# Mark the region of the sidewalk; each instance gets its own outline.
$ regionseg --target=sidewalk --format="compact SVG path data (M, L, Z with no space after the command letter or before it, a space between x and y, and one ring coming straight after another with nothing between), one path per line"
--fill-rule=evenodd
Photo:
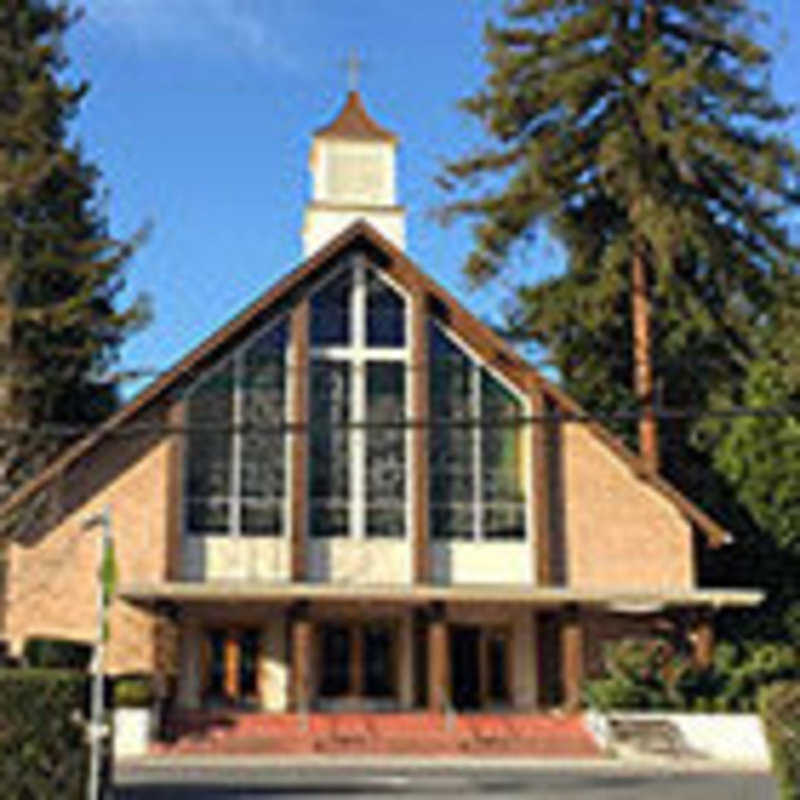
M320 769L338 772L353 770L460 771L477 771L499 769L510 771L589 772L620 772L628 774L679 773L769 773L762 763L722 761L684 758L679 759L649 758L623 759L613 758L572 759L532 758L516 756L498 757L445 756L429 758L401 756L343 756L307 755L246 756L185 754L187 755L154 755L117 761L114 774L123 778L144 772L148 773L177 770L212 769L216 770L261 769L291 770L296 769Z

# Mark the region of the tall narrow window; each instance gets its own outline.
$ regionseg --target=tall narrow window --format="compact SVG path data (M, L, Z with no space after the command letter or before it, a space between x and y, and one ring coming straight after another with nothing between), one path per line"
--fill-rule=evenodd
M468 539L473 538L475 527L475 481L474 446L476 431L472 421L475 416L473 397L473 366L468 357L433 323L430 329L430 405L431 427L429 439L430 475L430 510L433 536L441 538Z
M288 323L281 321L271 326L224 361L222 365L203 377L187 396L187 422L189 429L186 452L186 528L192 534L281 535L285 528L287 438L286 421Z
M368 362L367 367L367 417L368 425L366 430L367 536L404 536L406 513L405 501L406 469L406 431L404 426L405 364L396 362Z
M524 407L521 399L457 345L436 323L431 323L429 335L429 363L431 428L429 440L431 536L443 539L518 539L525 537L525 502L522 433L524 426Z
M241 481L241 530L243 534L280 534L284 525L285 473L286 369L285 353L289 326L284 322L264 334L244 351L242 375L242 423L243 427L240 459Z
M350 367L348 363L341 361L314 360L311 364L311 408L310 451L311 535L327 537L349 535L349 506L350 422L349 418L350 400Z
M524 538L525 527L524 483L521 444L523 409L521 401L483 368L481 372L481 454L482 530L484 538Z
M188 425L190 431L187 450L187 483L186 487L189 531L199 533L227 533L229 529L232 490L232 437L234 381L233 363L229 362L207 377L191 396L188 403Z

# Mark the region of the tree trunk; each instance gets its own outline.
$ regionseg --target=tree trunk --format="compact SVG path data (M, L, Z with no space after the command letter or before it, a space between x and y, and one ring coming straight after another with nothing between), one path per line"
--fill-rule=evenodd
M641 243L637 243L632 262L632 285L631 292L634 368L634 388L639 413L638 428L639 450L647 468L654 473L659 471L659 455L657 421L654 411L654 388L651 342L651 311L645 255Z

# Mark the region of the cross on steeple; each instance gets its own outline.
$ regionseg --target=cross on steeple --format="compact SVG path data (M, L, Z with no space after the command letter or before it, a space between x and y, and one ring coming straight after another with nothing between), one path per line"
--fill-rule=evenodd
M352 49L348 55L346 62L348 89L351 92L357 92L359 88L359 82L361 73L364 63L355 49Z

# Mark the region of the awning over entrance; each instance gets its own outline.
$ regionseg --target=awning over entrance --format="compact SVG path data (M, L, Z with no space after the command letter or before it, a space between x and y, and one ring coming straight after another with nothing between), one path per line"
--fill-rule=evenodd
M139 604L163 603L292 603L298 601L356 602L381 602L410 605L424 605L432 602L528 604L539 607L556 607L567 604L599 607L619 613L650 613L672 607L691 606L722 607L754 607L765 599L762 591L728 588L695 588L646 591L619 589L609 590L566 587L543 587L488 585L376 585L239 582L147 582L121 585L119 593L124 599Z

